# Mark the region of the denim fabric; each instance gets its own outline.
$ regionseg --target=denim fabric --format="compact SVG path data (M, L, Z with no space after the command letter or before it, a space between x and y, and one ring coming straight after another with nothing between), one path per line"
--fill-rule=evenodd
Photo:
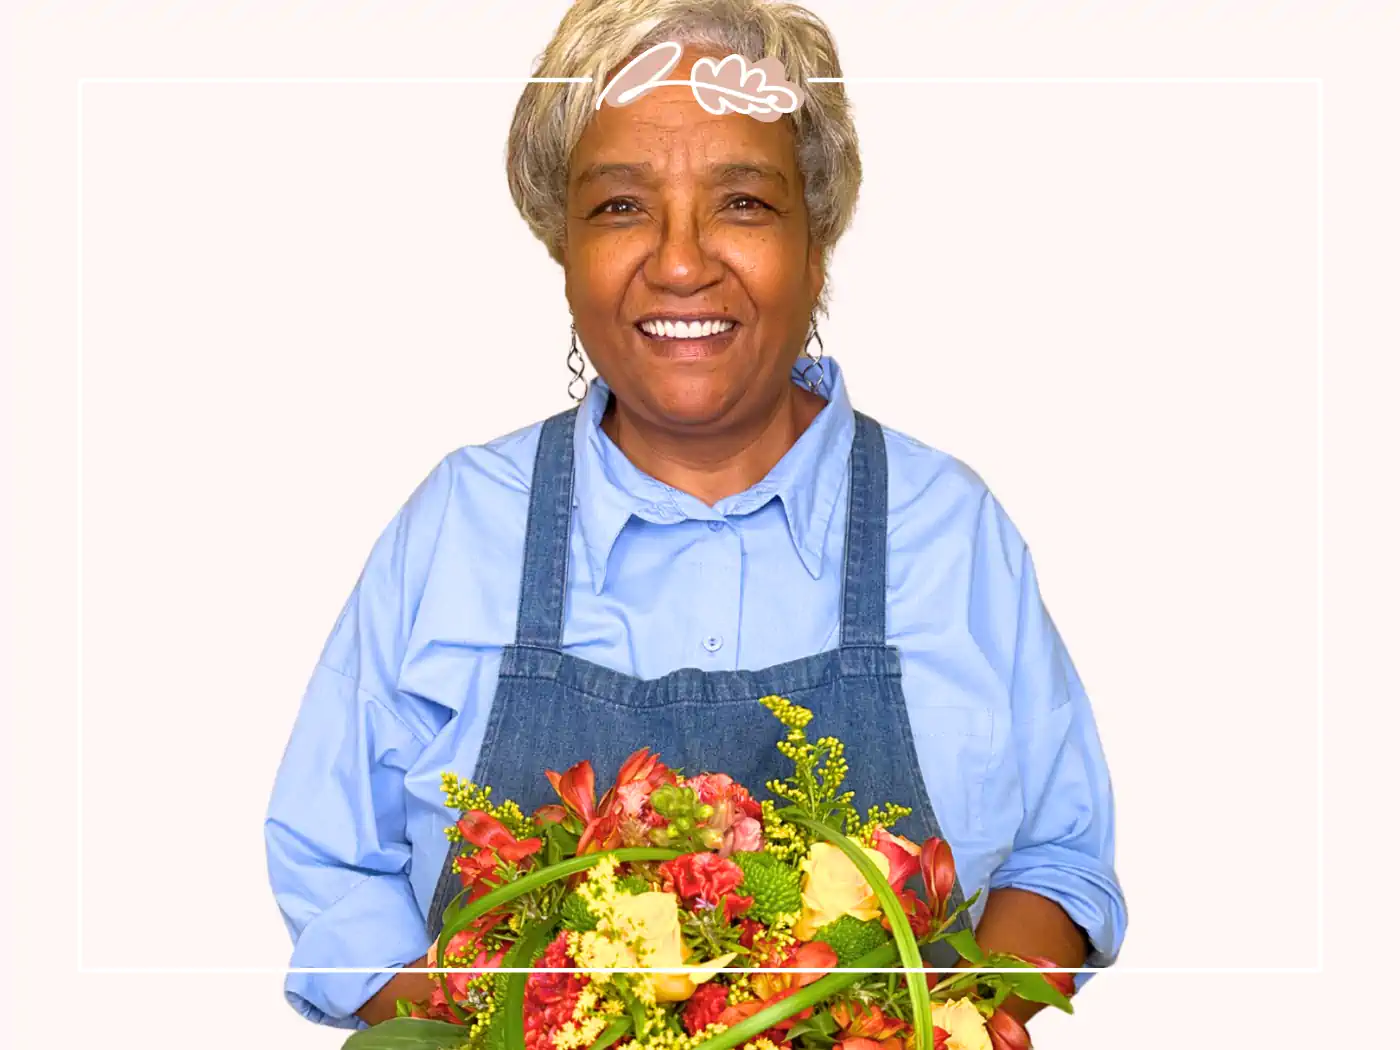
M601 785L608 783L623 760L638 748L651 747L673 769L728 772L762 799L767 781L791 774L791 763L775 750L784 730L755 701L767 695L780 695L813 710L812 735L842 738L850 768L846 784L860 809L888 800L912 808L899 830L917 842L942 833L921 774L901 685L899 653L886 643L887 466L884 434L877 423L857 413L851 461L840 644L835 649L758 671L706 671L686 667L650 681L632 677L561 651L573 501L574 410L548 420L542 428L532 481L516 639L503 653L498 684L472 780L492 787L495 797L514 799L527 812L555 800L543 770L563 770L582 759L591 760ZM440 874L428 916L429 932L440 933L444 908L461 887L452 867L458 848L452 848ZM941 950L927 954L932 965L950 963L952 955ZM964 900L957 886L953 903Z

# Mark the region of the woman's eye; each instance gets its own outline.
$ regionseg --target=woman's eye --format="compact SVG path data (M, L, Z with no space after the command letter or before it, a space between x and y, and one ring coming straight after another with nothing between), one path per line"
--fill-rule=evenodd
M627 215L639 210L635 201L620 198L607 201L600 205L592 212L592 216L605 215Z

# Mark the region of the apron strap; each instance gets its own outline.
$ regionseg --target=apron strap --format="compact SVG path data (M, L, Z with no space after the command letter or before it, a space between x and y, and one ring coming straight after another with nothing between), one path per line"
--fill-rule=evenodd
M857 411L851 456L842 607L841 645L846 646L886 646L887 559L887 463L885 439L880 424Z
M542 424L532 477L515 645L558 650L562 637L573 504L575 408L550 418Z

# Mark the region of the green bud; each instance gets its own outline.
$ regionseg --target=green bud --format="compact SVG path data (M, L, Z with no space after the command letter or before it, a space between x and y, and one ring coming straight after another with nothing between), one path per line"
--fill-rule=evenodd
M713 806L708 804L702 804L695 808L694 813L695 819L702 822L707 820L713 816L715 811Z
M699 842L707 849L717 849L723 843L723 837L722 833L712 828L703 828L698 834Z
M670 827L680 832L688 832L694 829L694 822L689 816L679 816L675 818Z
M680 830L674 822L665 828L665 837L669 840L673 840L679 837L680 833Z
M651 830L648 836L653 845L660 847L668 845L671 837L669 828L662 828L658 827Z

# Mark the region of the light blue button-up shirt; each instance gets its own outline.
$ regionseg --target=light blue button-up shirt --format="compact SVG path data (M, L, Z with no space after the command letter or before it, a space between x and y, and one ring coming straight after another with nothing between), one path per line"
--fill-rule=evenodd
M378 540L312 674L276 783L265 828L271 883L294 943L291 967L397 967L418 959L430 947L424 918L447 848L439 774L447 768L469 777L481 745L504 647L514 638L530 480L540 427L535 425L482 446L467 446L446 457L417 489ZM1121 946L1127 913L1113 867L1114 821L1110 781L1088 698L1040 597L1028 548L986 486L963 463L887 429L889 473L888 642L897 647L920 767L967 895L994 888L1017 887L1057 901L1092 940L1091 967L1110 964ZM838 365L827 359L826 407L765 480L711 507L638 471L598 427L609 393L595 381L577 417L575 511L563 646L571 654L639 678L655 678L685 666L711 670L759 669L831 649L838 643L848 461L855 419ZM311 1020L353 1028L354 1014L393 974L292 974L285 985L289 1001Z

